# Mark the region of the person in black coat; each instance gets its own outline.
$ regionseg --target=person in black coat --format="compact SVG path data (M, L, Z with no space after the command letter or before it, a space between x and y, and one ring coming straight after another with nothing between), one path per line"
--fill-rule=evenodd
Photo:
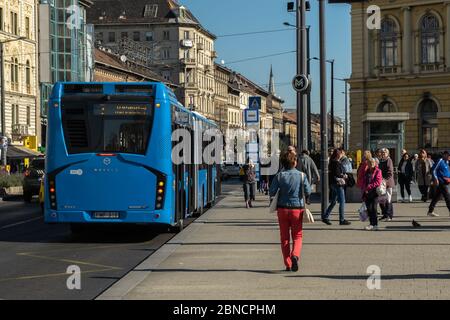
M411 190L410 186L413 178L414 173L412 164L407 153L405 153L402 157L401 161L399 162L398 169L398 181L400 186L401 198L401 202L405 202L406 201L404 191L405 187L408 194L408 202L412 202Z

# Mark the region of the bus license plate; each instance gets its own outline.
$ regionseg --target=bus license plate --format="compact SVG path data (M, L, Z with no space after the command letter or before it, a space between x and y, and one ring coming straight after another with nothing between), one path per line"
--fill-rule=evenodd
M120 215L119 216L119 212L101 211L103 212L94 212L93 217L96 219L118 219Z

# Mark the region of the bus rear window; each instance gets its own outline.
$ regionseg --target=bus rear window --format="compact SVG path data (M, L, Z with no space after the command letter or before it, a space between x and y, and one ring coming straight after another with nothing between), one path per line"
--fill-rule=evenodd
M84 153L104 152L140 154L145 154L149 140L152 122L153 110L153 103L100 101L63 101L61 108L62 108L62 118L65 142L69 154Z

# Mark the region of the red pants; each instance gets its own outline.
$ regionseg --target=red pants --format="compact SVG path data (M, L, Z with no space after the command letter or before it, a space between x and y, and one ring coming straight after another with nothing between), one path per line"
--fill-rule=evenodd
M281 246L284 262L285 266L291 268L292 265L291 256L295 256L300 257L302 246L303 212L305 211L302 209L284 209L278 208L277 211L280 230ZM292 234L293 245L292 252L290 246L290 240Z

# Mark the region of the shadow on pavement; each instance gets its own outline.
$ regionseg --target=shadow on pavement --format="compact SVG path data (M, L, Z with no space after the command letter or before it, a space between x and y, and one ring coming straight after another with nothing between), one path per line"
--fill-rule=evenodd
M450 279L450 273L446 274L415 274L393 275L389 275L381 274L381 281L388 280L411 280L430 279L445 280ZM286 277L299 278L316 278L334 280L364 280L364 281L368 279L368 275L291 275Z

